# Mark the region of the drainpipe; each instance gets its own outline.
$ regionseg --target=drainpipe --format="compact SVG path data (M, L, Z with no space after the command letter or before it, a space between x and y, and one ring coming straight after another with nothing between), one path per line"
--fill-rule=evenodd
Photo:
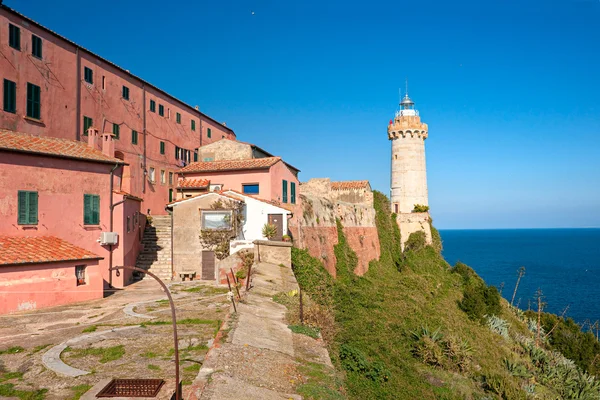
M144 139L143 156L143 168L142 175L143 179L142 193L146 193L146 172L147 168L146 161L146 146L147 142L146 119L146 96L145 85L146 84L142 83L143 97L143 135Z
M174 217L173 210L166 207L165 208L165 209L169 214L171 218L170 225L171 223L171 241L170 245L171 261L171 279L174 275Z
M79 51L79 47L76 47L76 60L77 58L76 65L77 70L76 73L76 80L77 80L76 84L77 89L76 90L76 133L75 137L78 142L80 139L80 134L81 112L81 63Z
M110 212L109 227L109 231L112 233L113 229L114 207L119 204L125 201L123 200L117 203L113 203L113 189L114 185L113 180L114 176L114 172L119 166L118 162L110 171L110 206L109 208ZM113 250L113 245L109 245L109 287L112 288L112 272Z

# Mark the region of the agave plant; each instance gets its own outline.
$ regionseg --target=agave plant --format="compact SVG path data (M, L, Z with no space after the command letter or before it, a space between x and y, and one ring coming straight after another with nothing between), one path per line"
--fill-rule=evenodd
M512 361L504 357L503 362L503 363L505 367L511 375L516 377L525 378L531 376L531 375L527 369L524 365L517 362Z
M426 324L425 326L421 326L421 328L417 330L411 332L411 336L416 340L420 340L425 337L430 339L436 343L441 340L443 336L440 331L441 331L441 326L432 331Z
M509 337L509 330L510 324L505 320L494 315L490 315L492 316L487 316L487 323L489 328L493 331L508 339Z

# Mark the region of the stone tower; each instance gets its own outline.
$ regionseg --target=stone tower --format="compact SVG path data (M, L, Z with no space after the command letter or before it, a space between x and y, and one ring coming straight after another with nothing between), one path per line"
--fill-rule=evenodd
M400 103L400 110L396 114L394 119L389 122L388 129L388 137L391 142L391 191L390 196L392 212L397 214L401 232L403 245L411 233L420 230L425 231L429 243L431 240L428 212L414 212L415 205L421 205L428 206L428 194L426 174L425 147L424 142L428 135L428 125L421 122L418 111L414 109L414 104L407 93Z

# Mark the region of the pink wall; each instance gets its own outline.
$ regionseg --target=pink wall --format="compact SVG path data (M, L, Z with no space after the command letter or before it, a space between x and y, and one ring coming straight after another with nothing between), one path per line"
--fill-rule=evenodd
M75 46L4 9L0 9L0 50L6 57L0 57L0 79L9 79L17 83L17 114L7 113L0 109L0 127L27 133L84 140L83 131L83 116L91 117L94 125L101 133L105 131L112 132L114 122L120 126L120 139L115 142L115 150L122 153L127 166L123 174L123 190L144 199L141 209L146 213L149 208L152 214L166 214L164 207L168 200L168 172L176 171L180 166L175 158L175 146L193 151L202 144L207 144L224 137L235 138L234 132L188 106L152 87L124 71L82 49L77 52ZM42 124L24 119L26 103L26 91L27 81L41 86L41 100ZM21 29L21 52L8 46L8 21ZM143 167L144 147L144 109L146 118L147 138L146 142L147 170L152 166L156 171L156 182L151 184L145 179ZM31 55L31 32L42 38L43 59L39 60ZM93 85L84 81L85 66L93 70ZM129 88L129 101L122 98L123 84ZM138 131L138 144L132 144L132 130ZM162 185L160 178L160 170L165 170L167 182ZM156 112L149 112L150 100L156 101ZM159 104L164 105L165 114L162 118L158 113ZM160 154L160 141L165 141L165 155ZM76 79L78 58L80 63L80 81ZM181 125L175 121L178 111L181 115ZM196 121L195 131L191 130L191 118ZM79 88L81 97L79 104L76 97ZM207 133L207 128L211 128L211 139Z
M270 168L271 184L271 200L283 201L283 186L282 181L287 180L287 204L291 204L291 187L290 183L294 182L296 185L296 204L299 204L299 182L297 178L287 166L281 161L278 162Z
M199 177L210 180L211 185L223 185L221 189L232 189L242 192L242 184L259 184L259 193L257 197L269 200L271 199L271 179L269 170L263 169L264 170L242 171L212 172L204 173L186 173L185 178L192 178Z
M103 298L103 281L97 260L82 260L77 261L35 264L0 266L0 314L37 309L76 302ZM75 274L75 265L86 265L86 284L78 286Z
M135 266L137 257L141 248L141 240L145 226L146 220L146 215L141 213L140 207L142 202L122 196L121 194L113 194L113 201L116 203L124 199L124 203L115 206L114 213L114 226L115 230L119 235L119 244L114 248L113 255L113 266ZM131 270L120 270L120 278L113 272L113 285L116 281L121 286L130 283L133 273ZM127 220L129 217L129 224ZM129 232L127 230L129 225Z
M99 262L103 278L108 281L108 248L100 245L97 241L101 232L109 230L110 205L109 174L114 165L79 161L12 153L2 152L0 158L0 214L2 218L0 225L0 234L14 236L56 236L105 258ZM38 225L18 225L17 221L18 203L18 190L38 191ZM100 196L100 224L96 226L83 225L83 194L95 194ZM123 286L123 276L112 281L117 286ZM114 257L113 265L122 265L122 261ZM115 219L114 229L119 233L119 221ZM121 168L115 171L118 183Z

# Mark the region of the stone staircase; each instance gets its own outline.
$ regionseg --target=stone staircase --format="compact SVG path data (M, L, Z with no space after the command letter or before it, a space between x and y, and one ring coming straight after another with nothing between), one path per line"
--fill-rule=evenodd
M152 216L152 224L146 224L142 242L143 249L137 257L136 266L149 271L156 275L162 280L169 281L172 279L171 266L171 215L165 216Z

